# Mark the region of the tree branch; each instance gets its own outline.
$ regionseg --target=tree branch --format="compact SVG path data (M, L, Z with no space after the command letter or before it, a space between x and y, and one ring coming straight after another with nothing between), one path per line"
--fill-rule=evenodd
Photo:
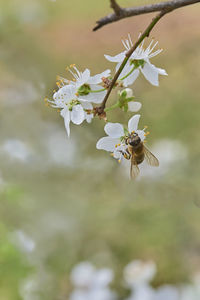
M130 58L132 54L144 39L149 36L150 33L154 27L161 18L168 13L169 13L178 8L200 2L200 0L173 0L175 1L163 2L158 4L145 6L142 7L132 8L132 15L135 15L137 10L141 12L137 14L149 13L148 12L156 11L160 11L160 12L157 16L153 18L151 22L145 30L140 36L136 42L128 52L127 52L125 57L118 70L112 80L106 94L104 99L100 107L96 108L97 110L97 114L100 116L105 114L104 110L108 99L110 94L116 83L129 58ZM113 4L118 4L114 1L110 0L112 5ZM115 13L115 15L118 19L118 20L123 17L118 16L118 18ZM97 29L103 26L103 25L98 25ZM123 11L126 9L119 8ZM104 25L110 23L108 22L104 24ZM134 10L134 14L133 14L133 10ZM128 10L127 8L126 11Z
M110 0L114 13L106 16L102 18L96 22L98 24L94 27L93 31L95 31L108 24L114 22L118 21L122 19L138 15L150 13L158 11L162 12L163 11L168 10L166 11L171 11L182 7L200 2L200 0L176 0L164 2L153 4L142 6L126 8L121 8L117 3L115 0Z
M126 54L126 56L120 66L113 79L112 80L106 95L99 109L100 114L104 111L108 98L118 78L126 64L131 55L144 39L146 37L148 37L151 31L156 24L163 16L169 12L169 11L165 10L167 11L163 11L160 13L155 17L153 19L151 22L145 30L140 36L136 42L133 46Z

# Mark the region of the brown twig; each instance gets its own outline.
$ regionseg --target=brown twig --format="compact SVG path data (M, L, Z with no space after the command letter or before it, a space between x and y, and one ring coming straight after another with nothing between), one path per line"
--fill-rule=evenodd
M160 11L169 10L171 11L182 7L200 2L200 0L175 0L153 4L142 6L126 8L121 8L117 3L115 0L110 0L114 13L106 16L102 18L96 22L98 24L94 27L93 31L95 31L108 24L114 22L118 21L122 19L138 15L150 13Z

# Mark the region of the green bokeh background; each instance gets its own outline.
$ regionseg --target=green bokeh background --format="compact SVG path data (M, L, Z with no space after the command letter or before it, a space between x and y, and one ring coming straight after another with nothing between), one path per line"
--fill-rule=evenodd
M104 135L103 129L104 123L96 119L90 124L79 126L71 125L72 138L67 140L62 118L56 111L45 106L43 99L46 95L51 96L55 85L56 74L67 76L65 66L75 63L79 69L90 68L93 74L115 67L104 59L103 54L113 55L122 51L121 38L130 33L134 40L150 21L153 15L140 16L109 25L96 32L91 32L96 20L110 12L109 1L77 0L71 1L1 0L0 25L0 72L1 76L0 91L0 170L3 182L0 193L0 300L21 299L19 288L23 280L33 275L42 283L37 293L39 299L66 299L70 290L69 273L74 264L86 259L100 266L108 266L115 270L116 275L114 286L123 295L121 275L124 266L133 259L152 259L158 264L158 273L153 284L188 282L193 273L199 270L200 234L200 154L199 87L200 69L200 43L199 20L200 6L196 5L178 10L162 19L150 36L155 38L164 50L152 63L167 70L169 76L160 78L160 88L153 87L141 76L134 85L134 95L143 104L141 126L147 124L151 133L148 141L150 146L157 141L164 139L179 141L187 150L187 158L171 165L167 172L155 180L150 177L134 182L130 182L121 167L105 153L96 150L95 145L98 138ZM5 142L12 139L21 140L32 152L26 161L12 158L4 149ZM11 237L16 230L21 230L35 241L36 247L33 253L26 254L16 246ZM131 114L125 115L117 110L108 115L109 121L126 123ZM125 0L118 2L124 6L144 4L153 1L143 1ZM116 92L114 91L109 103L115 101Z

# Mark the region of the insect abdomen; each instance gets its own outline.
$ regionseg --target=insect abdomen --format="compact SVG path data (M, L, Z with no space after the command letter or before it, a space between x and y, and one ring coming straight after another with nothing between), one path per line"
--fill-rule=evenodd
M137 147L133 147L134 158L137 164L139 164L143 162L144 158L144 150L143 143L140 143Z

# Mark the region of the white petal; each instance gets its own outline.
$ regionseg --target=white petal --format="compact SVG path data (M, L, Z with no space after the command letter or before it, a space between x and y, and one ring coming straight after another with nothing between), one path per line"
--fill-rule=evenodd
M140 110L142 106L143 105L139 102L131 101L132 102L128 102L128 109L129 111L136 112Z
M92 110L93 108L92 104L90 102L82 101L81 104L84 109ZM85 118L88 123L91 123L93 117L94 117L93 113L88 114L85 110Z
M166 70L159 68L157 68L160 75L166 75L167 76L168 75L166 71Z
M133 90L129 88L127 88L125 89L126 93L128 99L129 98L133 96Z
M124 86L126 87L132 84L133 84L133 83L137 78L139 74L139 70L137 69L132 72L129 76L124 79L121 78L125 77L133 68L133 64L132 66L129 61L125 66L119 77L123 83ZM116 72L117 72L121 64L119 64L121 63L117 64L116 68Z
M92 119L93 119L94 115L93 113L89 114L86 112L85 113L85 118L88 123L91 123Z
M78 105L73 106L71 114L71 121L75 124L79 125L80 124L84 121L85 117L85 115L82 105L78 104Z
M107 60L111 62L122 62L125 57L125 55L126 51L125 51L121 53L116 55L117 56L114 56L104 55Z
M140 138L142 142L143 141L144 141L146 137L145 138L145 134L144 130L136 130L136 132Z
M121 161L124 157L122 154L122 152L126 152L127 148L127 146L123 144L118 145L120 146L115 147L113 154L113 157L116 159L120 159Z
M141 68L141 71L145 77L152 85L157 86L159 85L158 76L159 74L163 75L167 75L166 71L162 69L158 68L157 68L152 64L149 62L147 62L145 63L143 68Z
M104 137L102 138L97 142L96 147L98 149L105 150L111 152L113 152L115 148L115 145L120 143L120 140L118 138Z
M123 83L125 87L130 86L128 85L132 85L139 75L139 70L137 69L133 71L128 77L123 80Z
M136 115L135 115L129 120L128 125L128 129L131 134L132 131L136 131L137 130L140 117L140 115L138 114Z
M83 73L80 74L80 76L75 83L77 88L78 88L84 84L87 83L87 82L90 77L90 71L89 69L85 69Z
M70 125L69 127L70 121L70 110L69 112L68 108L64 108L60 113L63 118L64 118L64 121L65 127L69 138L70 134Z
M64 100L64 103L67 103L73 99L76 99L75 92L76 94L76 90L75 86L70 84L71 85L66 85L61 88L53 95L53 99L55 100L56 104L60 103L61 104Z
M109 69L101 73L94 76L91 76L87 82L89 84L98 84L102 82L102 77L106 77L106 78L110 76L111 71Z
M92 110L93 108L92 104L89 102L85 101L81 101L81 104L84 109L88 109Z
M119 138L123 136L124 136L124 130L123 126L119 123L107 123L104 128L105 131L108 136L114 138Z

